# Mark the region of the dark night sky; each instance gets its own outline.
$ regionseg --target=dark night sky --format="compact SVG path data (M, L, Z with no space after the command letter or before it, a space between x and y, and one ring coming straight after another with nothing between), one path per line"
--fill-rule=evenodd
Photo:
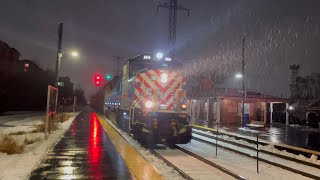
M227 86L239 87L240 83L233 78L234 73L240 71L241 61L241 37L246 36L246 70L248 77L246 82L247 88L277 95L288 95L289 73L289 65L293 63L301 64L301 74L305 75L315 72L320 72L320 2L315 0L248 0L244 1L236 0L179 0L184 6L191 9L191 16L187 17L186 13L180 12L177 34L178 56L179 60L189 65L192 72L196 72L205 68L212 68L228 75ZM56 0L52 1L34 0L0 0L0 39L19 50L24 58L35 60L42 68L54 69L57 38L57 26L59 22L64 22L63 50L78 49L82 58L75 60L65 55L62 64L62 74L71 77L74 82L84 88L88 96L96 90L91 81L94 72L106 73L112 70L111 63L112 56L120 56L131 57L143 52L153 52L166 49L168 36L168 10L162 9L156 14L156 0Z

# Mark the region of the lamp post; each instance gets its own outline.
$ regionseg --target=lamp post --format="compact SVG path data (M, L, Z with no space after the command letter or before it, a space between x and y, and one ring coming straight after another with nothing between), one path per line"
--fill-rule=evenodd
M241 125L243 126L245 123L245 109L244 111L245 101L246 94L245 90L244 77L245 73L244 75L245 67L244 60L245 56L244 54L245 48L244 50L245 42L245 38L243 38L242 43L242 72L240 73L235 74L235 78L238 79L242 79L242 110Z
M58 89L59 79L60 63L61 63L62 55L62 50L61 52L62 47L62 43L63 27L63 23L60 23L58 29L58 47L57 51L56 68L56 78L55 87ZM58 90L57 92L55 99L55 112L57 112L58 98Z
M63 23L60 23L58 29L58 47L57 51L56 68L56 78L55 87L58 88L59 84L59 77L61 62L63 54L62 51L62 45L63 27ZM70 52L70 55L74 58L79 56L79 53L76 51L74 50ZM57 110L58 98L58 93L57 91L55 102L55 111Z
M245 69L245 65L244 60L245 56L244 52L245 54L245 38L243 38L242 43L242 118L241 125L243 126L245 123L245 114L244 110L245 100L245 91L244 78L245 74L244 73Z
M242 73L238 73L233 76L237 79L241 79L242 83L242 107L241 122L242 126L244 123L244 102L245 98L244 94L245 96L244 90L245 92L244 87L244 83L242 82L244 82L243 78L243 74Z
M63 27L63 23L61 23L59 24L58 33L58 47L57 51L56 68L56 81L55 85L57 89L58 87L59 79L59 75L60 67L62 56L62 43ZM57 102L57 97L56 99L56 104Z

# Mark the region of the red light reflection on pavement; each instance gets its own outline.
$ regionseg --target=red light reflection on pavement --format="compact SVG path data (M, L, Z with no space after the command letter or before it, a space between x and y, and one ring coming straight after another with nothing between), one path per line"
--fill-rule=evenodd
M75 137L76 133L76 122L78 121L74 120L72 126L72 130L71 134L72 132L72 137Z
M102 172L102 170L100 164L101 163L100 160L102 155L101 138L101 127L98 121L98 119L95 113L91 113L90 127L89 140L89 159L91 176L92 178L97 179L101 178L103 176L101 172Z

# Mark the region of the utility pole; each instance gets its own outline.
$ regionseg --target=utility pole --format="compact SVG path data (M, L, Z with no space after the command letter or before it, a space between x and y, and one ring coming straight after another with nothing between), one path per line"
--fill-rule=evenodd
M62 44L63 28L63 23L61 23L59 24L58 33L58 47L57 51L56 68L56 80L55 87L58 88L59 76L60 67L62 55Z
M169 0L169 2L161 3L157 5L157 13L160 6L160 8L165 8L169 9L169 41L170 53L172 57L175 57L176 49L175 45L176 43L176 32L177 16L177 12L178 10L187 11L189 17L190 13L190 10L186 8L181 5L178 5L178 0Z
M290 64L291 76L290 92L290 98L291 102L289 103L293 103L295 98L296 98L297 92L297 78L300 67L300 65L296 64L292 64L291 66Z
M76 110L77 100L77 96L74 95L74 99L72 100L74 100L73 105L73 112L77 111Z
M58 89L59 79L59 75L60 67L62 56L62 44L63 28L63 23L60 23L58 29L58 47L57 51L56 68L56 78L55 87ZM58 100L58 94L59 92L57 89L57 93L55 99L55 112L57 112Z
M244 63L245 57L245 39L243 36L242 43L242 118L241 125L243 126L245 123L245 114L244 110L245 102L245 95L246 95L244 82L245 78L245 61Z
M122 60L126 57L118 56L112 56L113 58L113 76L116 76L122 74L120 73L121 71L120 66L120 62L122 62Z

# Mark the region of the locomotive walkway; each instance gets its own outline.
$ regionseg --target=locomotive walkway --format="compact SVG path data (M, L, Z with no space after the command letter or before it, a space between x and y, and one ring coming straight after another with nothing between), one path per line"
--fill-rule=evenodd
M89 110L85 110L78 115L69 129L61 140L50 150L45 158L31 174L30 179L163 179L161 175L138 154L133 147L132 147L104 121L104 119Z

